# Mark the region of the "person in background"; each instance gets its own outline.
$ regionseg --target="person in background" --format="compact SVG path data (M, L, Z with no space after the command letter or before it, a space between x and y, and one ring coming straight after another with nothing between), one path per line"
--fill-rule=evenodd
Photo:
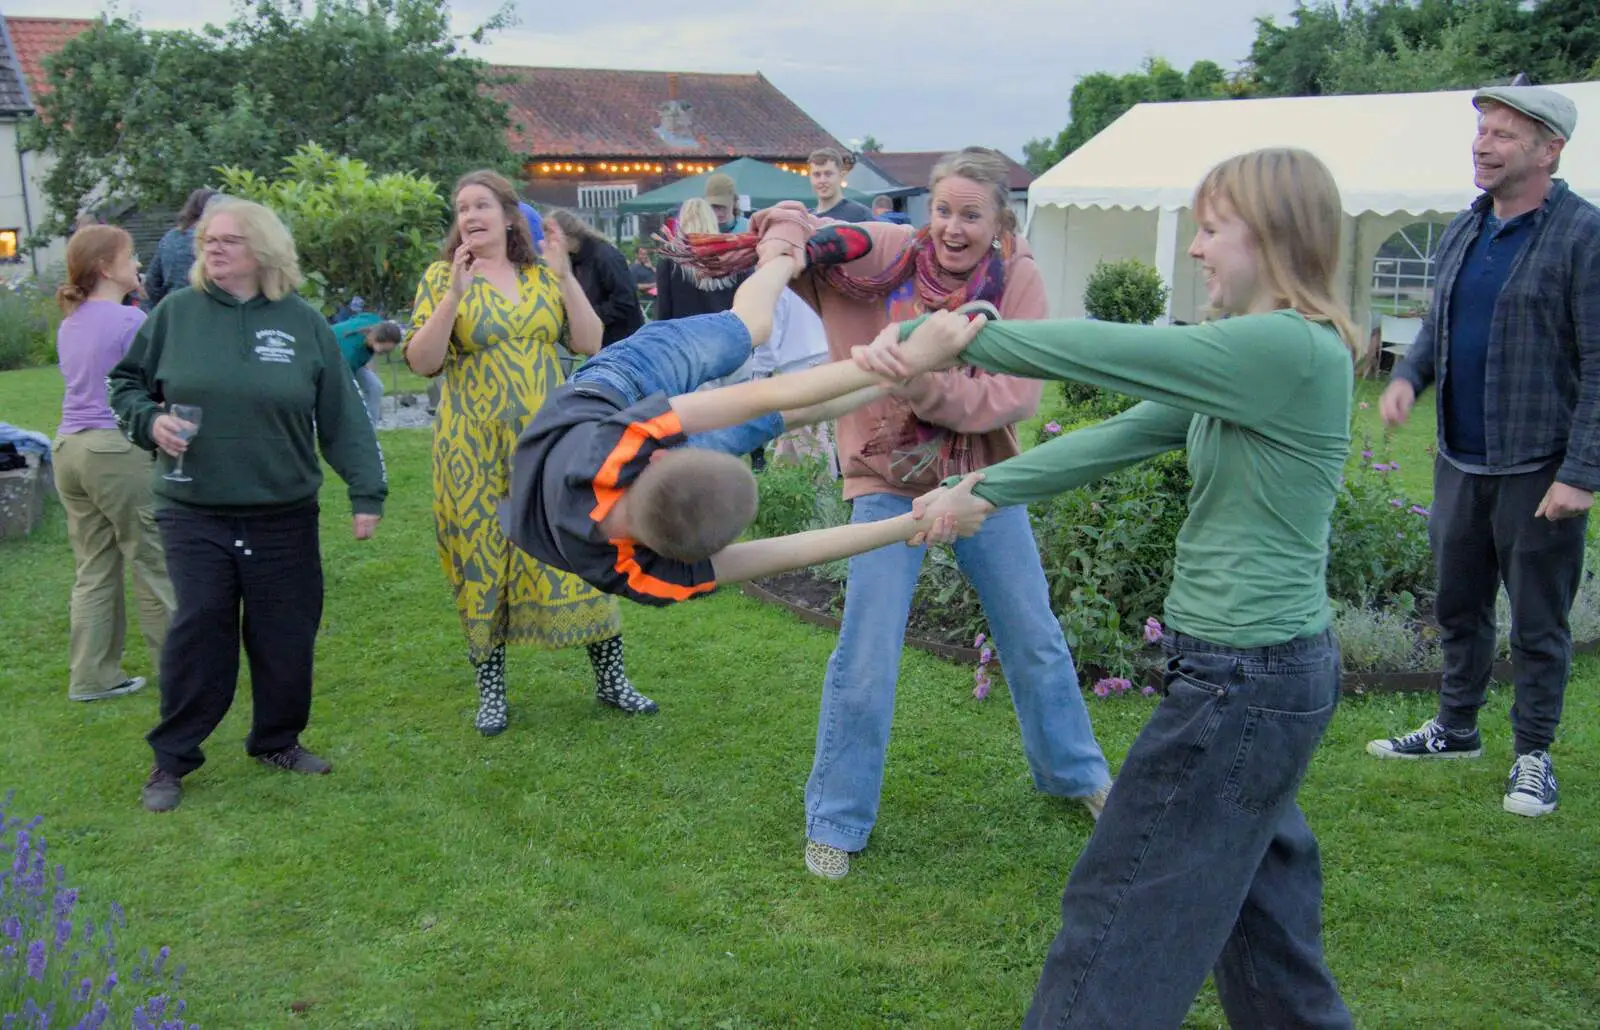
M655 322L731 310L737 288L746 277L734 277L721 286L704 285L694 278L691 270L664 259L657 266L658 293L653 315ZM677 232L684 234L709 234L719 232L714 206L706 198L690 198L681 205L677 217ZM749 381L754 375L760 353L753 354L732 374L705 384L707 389ZM749 452L753 471L762 471L766 464L765 446ZM756 352L765 352L767 348L761 347Z
M403 339L403 328L396 322L380 319L377 315L363 312L332 326L338 345L362 395L369 419L376 428L381 418L384 389L381 378L370 365L376 355L390 353Z
M636 288L655 284L657 280L655 270L651 263L651 256L648 248L641 245L636 249L633 261L629 264L629 271L633 278Z
M814 367L829 360L829 350L825 328L819 316L793 290L787 290L780 296L775 310L772 333L768 345L756 349L753 372L757 378L791 373ZM826 460L831 478L839 478L838 458L833 445L832 421L821 421L790 430L774 441L774 461L779 462L818 458Z
M548 650L584 645L591 663L596 701L630 714L653 714L659 706L633 688L626 676L619 604L576 577L540 563L507 540L497 510L509 497L511 460L518 439L551 392L564 381L557 345L564 338L578 355L595 355L600 349L602 326L573 270L560 217L551 218L542 259L534 250L510 183L496 172L484 170L463 175L454 188L455 220L439 256L418 285L405 357L411 370L443 382L433 443L433 506L439 559L454 596L479 694L474 726L485 737L507 730L506 646L526 645Z
M188 285L189 273L195 257L194 228L211 199L217 195L215 190L203 187L191 192L181 210L174 226L166 231L157 245L155 255L145 275L144 288L146 310L153 310L167 294Z
M570 259L571 271L603 325L602 347L627 337L644 324L643 312L628 264L618 249L601 233L571 211L558 208L551 212L550 220L560 227Z
M1481 89L1472 100L1480 112L1472 149L1479 197L1440 236L1433 306L1380 400L1381 415L1391 428L1407 421L1417 396L1432 384L1438 387L1433 500L1428 528L1439 577L1435 605L1444 665L1436 714L1416 729L1366 745L1375 758L1433 761L1481 756L1478 714L1486 698L1496 651L1496 601L1502 582L1508 596L1515 699L1510 711L1515 758L1505 784L1503 811L1538 818L1557 809L1558 791L1552 756L1574 653L1569 616L1583 578L1588 515L1600 482L1600 211L1554 175L1577 122L1578 109L1566 95L1543 87L1510 86Z
M863 204L843 197L845 159L836 148L825 147L814 151L809 157L810 181L817 200L814 212L818 217L851 222L870 222L875 220L873 212Z
M911 225L909 217L903 213L894 210L893 200L885 195L877 195L872 202L872 213L876 220L901 225Z
M324 479L318 451L347 483L354 539L369 540L378 525L388 488L377 441L326 318L294 292L302 280L292 238L276 214L260 204L230 198L210 203L195 230L201 257L191 269L190 288L172 293L141 326L126 356L108 375L111 406L130 441L166 456L152 484L160 506L157 515L177 604L160 663L161 721L147 736L155 761L141 798L148 811L168 812L182 801L182 780L206 761L201 746L220 724L235 698L241 639L250 664L253 719L245 751L266 766L302 774L326 774L333 767L301 744L311 713L315 645L324 609L318 497Z
M57 490L67 515L68 536L77 564L70 606L69 700L95 701L130 693L145 686L145 677L128 677L122 666L126 628L124 571L132 574L140 624L153 668L158 668L175 601L152 509L151 456L123 436L107 400L106 375L123 357L146 315L121 303L138 285L138 264L131 235L118 227L93 225L75 232L66 251L67 281L57 288L57 301L65 316L56 335L59 364L66 386L52 462Z
M736 185L732 177L724 173L715 173L707 179L704 196L714 214L719 232L730 233L749 231L749 219L743 216L740 210Z
M519 201L518 207L527 223L533 245L537 251L542 249L545 236L543 228L543 219L535 207L525 201Z

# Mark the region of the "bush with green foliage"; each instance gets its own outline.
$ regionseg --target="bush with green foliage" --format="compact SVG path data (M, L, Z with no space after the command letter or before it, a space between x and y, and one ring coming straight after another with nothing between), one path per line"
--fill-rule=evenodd
M1154 267L1136 258L1113 262L1100 261L1089 278L1084 297L1085 312L1093 319L1129 324L1151 324L1164 313L1170 290Z
M56 360L55 338L62 315L51 293L42 285L29 281L0 283L0 371L51 364Z
M409 307L425 268L435 259L449 211L437 185L428 177L396 172L375 177L363 161L333 154L314 144L307 144L287 160L280 179L267 181L246 168L219 168L224 192L266 204L278 213L293 235L305 281L301 293L327 315L355 296L363 298L368 309L391 314Z

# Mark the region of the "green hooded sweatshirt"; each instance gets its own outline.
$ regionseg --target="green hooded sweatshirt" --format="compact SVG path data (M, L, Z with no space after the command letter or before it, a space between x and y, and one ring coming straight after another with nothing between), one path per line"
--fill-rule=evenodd
M150 428L169 403L200 406L200 425L184 456L184 471L193 482L173 482L162 477L175 462L160 452L153 488L162 506L178 506L220 515L269 514L315 500L323 478L315 444L346 483L354 514L381 514L388 489L381 454L361 397L327 321L295 294L273 302L260 295L244 302L215 286L171 293L143 324L124 358L108 375L110 403L126 436L141 449L157 450Z

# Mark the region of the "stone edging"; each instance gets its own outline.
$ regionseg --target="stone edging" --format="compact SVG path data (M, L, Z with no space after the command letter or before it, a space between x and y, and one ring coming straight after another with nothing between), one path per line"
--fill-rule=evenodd
M1372 693L1430 693L1438 690L1441 673L1437 671L1371 672L1347 672L1341 677L1344 694L1361 695ZM794 603L753 582L741 584L742 593L755 600L782 608L809 624L836 631L841 627L837 618ZM908 635L905 639L906 645L958 663L976 665L980 656L977 649L925 640ZM1491 680L1510 683L1514 672L1509 661L1500 661L1492 669ZM1574 644L1574 655L1600 650L1600 639ZM1147 682L1159 687L1161 680L1160 673L1152 669L1147 675Z

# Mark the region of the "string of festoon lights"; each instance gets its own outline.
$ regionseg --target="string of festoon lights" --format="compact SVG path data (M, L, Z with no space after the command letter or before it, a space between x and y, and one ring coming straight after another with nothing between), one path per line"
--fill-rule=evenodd
M656 162L603 162L541 162L538 166L540 175L588 174L592 172L615 173L644 173L663 174L667 169L667 164ZM673 171L683 175L694 175L706 173L720 167L720 163L684 162L673 162L671 166ZM804 176L810 172L807 166L778 162L775 166L785 171Z

